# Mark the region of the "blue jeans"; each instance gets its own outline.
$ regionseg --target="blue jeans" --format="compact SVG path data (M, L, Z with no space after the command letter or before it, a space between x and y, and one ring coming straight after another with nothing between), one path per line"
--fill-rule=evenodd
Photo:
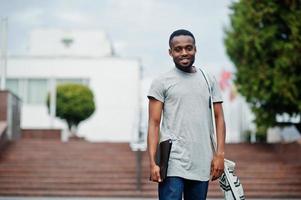
M207 195L209 181L200 181L188 180L183 178L177 177L167 177L163 182L159 183L159 200L182 200L182 196L184 192L184 200L205 200Z

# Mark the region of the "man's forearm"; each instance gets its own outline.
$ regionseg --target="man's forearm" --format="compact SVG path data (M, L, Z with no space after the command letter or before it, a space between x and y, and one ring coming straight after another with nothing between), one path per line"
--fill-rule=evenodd
M217 155L224 155L225 149L225 137L226 131L225 124L223 116L218 116L216 119L216 126L217 136L216 134L217 140Z
M155 158L156 154L157 148L159 137L159 125L155 125L151 123L149 124L148 135L148 150L150 165L152 165L156 164Z
M225 141L226 129L225 124L223 110L222 105L221 103L218 103L214 104L214 114L216 126L216 130L217 146L217 150L216 154L218 155L222 155L223 157L225 150Z

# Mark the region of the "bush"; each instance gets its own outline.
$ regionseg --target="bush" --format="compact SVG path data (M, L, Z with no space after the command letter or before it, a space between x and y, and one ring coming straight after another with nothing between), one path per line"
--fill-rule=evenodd
M70 83L66 84L62 84L57 86L56 91L56 116L66 121L70 132L72 127L77 128L80 122L88 118L92 115L95 110L95 106L93 94L91 90L87 87L83 85L77 84L73 84ZM50 102L48 94L47 101L48 110L50 110Z

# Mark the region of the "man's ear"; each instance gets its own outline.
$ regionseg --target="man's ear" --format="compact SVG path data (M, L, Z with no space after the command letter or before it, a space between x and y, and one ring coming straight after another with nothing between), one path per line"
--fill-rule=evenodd
M170 56L172 56L172 52L171 47L168 51Z

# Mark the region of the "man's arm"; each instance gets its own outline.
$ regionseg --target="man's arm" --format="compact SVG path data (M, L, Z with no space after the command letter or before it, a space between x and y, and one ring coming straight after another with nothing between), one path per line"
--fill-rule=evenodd
M213 104L214 108L214 113L216 126L217 148L216 154L214 156L213 160L211 164L211 172L212 180L215 180L221 176L224 170L224 159L225 143L225 139L226 131L224 117L222 105L223 104L219 102Z
M160 168L159 167L156 163L156 155L157 147L159 139L159 133L160 127L161 115L163 107L163 103L153 98L149 98L149 113L148 132L148 136L147 140L148 144L148 150L150 166L150 175L151 173L150 179L153 181L157 182L161 182L160 172Z

